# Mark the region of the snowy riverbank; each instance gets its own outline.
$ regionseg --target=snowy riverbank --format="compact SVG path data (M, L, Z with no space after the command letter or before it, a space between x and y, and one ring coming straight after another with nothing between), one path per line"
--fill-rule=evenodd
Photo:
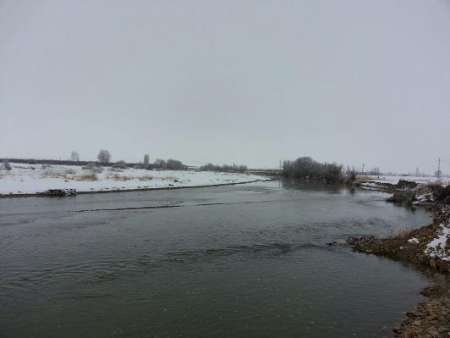
M0 170L0 195L25 195L42 193L50 189L74 189L78 192L95 192L137 190L205 186L235 184L267 179L261 176L237 173L231 173L196 171L149 170L128 168L124 169L105 167L88 168L79 166L54 165L50 166L29 164L21 164L11 163L12 170Z
M410 263L420 267L426 267L439 272L448 277L450 269L450 187L447 182L441 180L421 183L403 178L403 181L398 181L394 184L390 182L368 182L370 190L390 191L394 196L388 200L403 202L407 201L409 205L426 205L434 214L433 224L409 231L402 231L392 237L381 239L371 236L351 237L347 241L356 251L383 256ZM446 337L450 335L450 284L447 278L436 277L431 287L425 289L422 294L427 297L426 301L419 304L413 312L408 312L405 319L398 328L394 329L395 337Z
M396 184L402 180L412 182L419 184L439 183L447 186L450 182L450 177L444 177L438 178L434 176L419 176L397 175L398 176L382 175L378 176L370 175L365 177L371 182L378 183Z
M421 268L425 266L443 274L441 275L434 274L432 286L425 289L422 293L427 299L421 303L412 312L408 312L406 317L399 327L394 329L395 337L448 337L450 333L450 283L447 276L450 270L450 253L449 249L450 239L450 212L447 206L441 206L440 209L436 209L434 215L434 222L430 225L409 231L404 231L390 238L380 239L370 236L365 236L357 238L350 238L348 242L356 251L383 256L414 264Z
M447 178L438 179L434 177L394 176L388 178L370 176L361 178L357 185L364 189L381 191L391 193L392 197L388 198L387 201L402 205L409 207L424 206L434 213L435 218L432 225L418 229L418 233L421 234L420 238L410 234L408 238L405 238L406 234L402 234L399 247L405 248L409 247L417 249L413 256L420 256L419 261L431 261L430 265L435 265L435 262L450 262L450 246L446 246L448 241L450 245L450 185ZM438 264L444 266L446 271L450 271L450 265L446 263ZM366 243L366 239L363 238L362 243ZM403 245L405 241L406 246Z

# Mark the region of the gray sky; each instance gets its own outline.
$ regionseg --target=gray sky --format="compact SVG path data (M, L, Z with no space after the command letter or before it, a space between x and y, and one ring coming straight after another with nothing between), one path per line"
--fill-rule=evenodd
M139 161L149 152L151 159L173 157L191 164L199 164L209 161L221 163L243 163L253 167L276 167L280 160L309 155L316 159L360 166L364 162L367 167L378 166L385 170L412 171L417 167L430 172L435 169L438 156L442 156L444 171L450 172L450 1L446 0L331 0L289 1L197 0L94 1L0 0L0 156L68 158L72 150L77 150L83 160L94 160L100 148L110 149L114 160Z

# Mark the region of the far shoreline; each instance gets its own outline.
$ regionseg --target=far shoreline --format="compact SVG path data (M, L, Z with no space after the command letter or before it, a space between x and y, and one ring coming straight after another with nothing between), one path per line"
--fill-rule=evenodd
M263 178L259 179L242 182L235 182L215 184L205 185L178 186L174 186L147 188L121 189L102 190L86 191L77 191L77 195L98 194L116 193L137 192L160 191L172 190L189 189L204 188L215 187L230 186L248 184L260 182L266 182L275 180L275 178ZM0 199L9 198L41 197L56 198L52 196L50 196L45 192L39 192L37 193L25 193L21 194L15 193L4 194L0 194ZM64 197L55 197L57 198L62 198Z

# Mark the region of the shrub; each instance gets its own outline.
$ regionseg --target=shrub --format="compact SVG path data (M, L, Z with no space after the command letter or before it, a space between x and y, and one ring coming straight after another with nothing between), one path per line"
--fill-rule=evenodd
M8 171L12 170L12 166L10 164L7 160L4 160L3 163L3 169L8 170Z
M95 163L93 162L91 162L81 168L84 170L88 170L98 174L103 172L103 168Z
M127 165L125 161L121 160L122 161L119 161L113 164L112 167L115 168L126 169L127 167Z
M315 180L319 180L328 183L339 183L343 182L345 178L343 174L342 166L334 163L320 163L314 160L310 157L302 157L292 161L284 161L282 171L282 175L286 177L301 179Z
M72 175L76 174L76 171L73 169L65 169L64 172L65 175Z
M97 157L99 162L103 164L105 164L109 163L111 159L111 155L108 150L107 150L101 149L103 150L100 150L98 155Z
M182 163L181 161L173 159L168 159L167 161L160 159L156 159L154 163L148 166L147 169L159 169L180 170L186 170L187 166Z
M166 169L167 167L166 161L162 159L156 159L152 166L153 168L160 169Z
M199 170L204 171L208 171L229 172L237 172L242 173L247 171L248 170L246 166L244 165L234 165L236 164L230 165L225 165L219 166L221 165L215 165L211 163L207 163L209 164L204 165L199 168Z
M404 239L409 239L407 238L411 237L412 229L401 228L393 232L392 238Z
M435 201L438 202L446 204L450 204L450 185L445 186L445 187L439 184L430 184L429 186L431 189Z
M150 159L148 154L145 154L144 157L144 161L143 163L146 168L149 164Z
M172 159L168 159L166 164L167 168L167 169L174 170L184 170L188 168L181 162L182 161Z
M93 173L91 174L86 174L74 177L74 180L79 181L97 181L98 179L97 175Z
M80 160L80 158L78 152L74 151L72 151L71 155L70 159L71 157L71 161L75 162L79 162Z

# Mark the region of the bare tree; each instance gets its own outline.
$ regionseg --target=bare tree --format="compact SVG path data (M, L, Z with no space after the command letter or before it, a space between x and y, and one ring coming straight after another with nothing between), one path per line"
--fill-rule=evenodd
M329 183L338 183L343 182L345 178L343 174L342 166L335 163L321 163L314 160L310 157L302 157L292 161L284 161L283 166L282 175L286 177L301 179L326 181L324 182Z
M150 159L148 154L145 154L144 157L144 166L148 166L149 164Z
M79 153L75 151L72 151L71 156L71 161L78 162L80 161Z
M112 165L113 168L126 169L127 167L127 163L125 161L121 160L119 161L118 161Z
M161 159L156 159L154 163L154 167L158 169L165 169L167 168L167 164L165 160Z
M168 159L166 163L166 165L167 169L174 170L184 170L188 168L181 162L182 161L172 159Z
M111 158L110 152L107 150L101 149L103 150L100 150L98 155L97 157L99 162L103 164L106 164L110 162Z
M235 165L237 164L229 165L225 165L227 164L221 165L215 165L211 163L207 164L199 167L199 170L204 171L208 171L229 172L240 172L242 173L248 171L247 166L243 165Z
M3 163L3 169L8 170L8 171L13 169L12 168L12 167L8 161L9 160L4 160Z

